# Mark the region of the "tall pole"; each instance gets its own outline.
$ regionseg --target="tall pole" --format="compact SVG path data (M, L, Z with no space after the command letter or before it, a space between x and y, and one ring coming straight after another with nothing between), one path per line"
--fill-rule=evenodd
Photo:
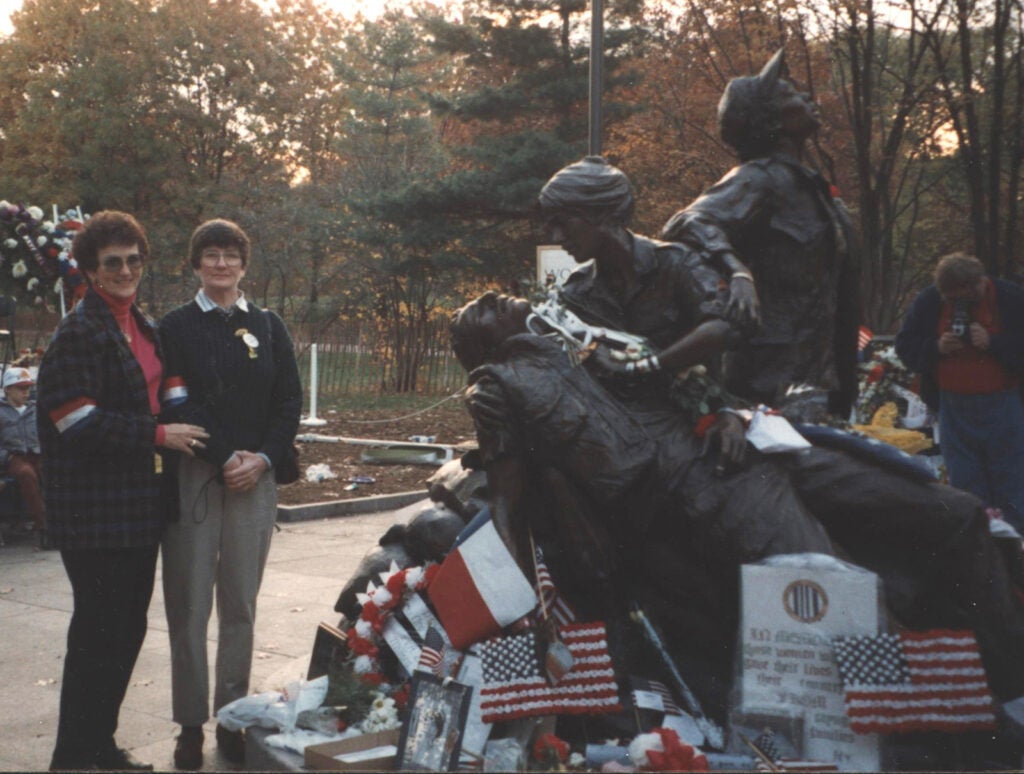
M602 139L601 134L602 120L603 52L603 0L591 0L591 38L589 76L589 138L588 149L589 155L602 155Z

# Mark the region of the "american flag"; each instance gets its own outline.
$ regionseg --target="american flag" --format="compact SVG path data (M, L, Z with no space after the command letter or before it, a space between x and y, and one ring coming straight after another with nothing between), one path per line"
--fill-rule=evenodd
M442 636L435 627L430 626L425 634L421 652L416 669L430 672L439 678L444 678L444 662L447 648Z
M480 694L483 721L489 723L529 716L557 714L600 714L621 710L613 667L607 650L606 631L603 622L568 624L558 629L561 638L575 658L572 668L556 685L550 685L545 678L540 659L539 644L534 631L489 640L478 646L482 661L483 677Z
M775 771L790 772L825 772L838 771L838 766L834 764L782 756L779 753L774 730L767 728L751 744L760 751L764 757L758 759L755 763L756 770L763 772Z
M956 731L993 729L995 725L994 707L974 635L968 631L933 630L925 632L834 638L833 645L846 693L846 705L851 727L857 733L896 733L927 730Z
M648 692L656 695L660 698L664 714L683 715L682 711L676 703L669 689L661 681L647 679L634 676L630 678L634 701L639 707L643 708L644 701L638 701L637 692Z
M860 326L858 333L858 351L863 351L874 337L871 330L864 326Z
M558 592L548 568L544 560L541 549L536 547L536 568L538 584L538 601L542 610L546 610L548 616L552 616L558 625L564 625L576 621L576 615L572 608Z

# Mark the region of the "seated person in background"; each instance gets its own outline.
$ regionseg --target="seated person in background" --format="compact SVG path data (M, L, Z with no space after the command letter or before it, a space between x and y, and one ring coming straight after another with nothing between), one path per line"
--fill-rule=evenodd
M881 575L889 607L903 624L916 628L974 628L995 694L1005 701L1024 694L1024 610L1013 596L1004 563L991 538L979 500L950 487L912 479L828 448L768 456L744 447L742 428L732 414L720 414L709 432L710 449L720 445L722 456L714 460L684 414L667 398L626 406L591 375L593 357L576 366L556 336L527 334L528 302L488 293L457 311L452 322L453 349L469 373L468 407L473 415L498 529L520 556L527 518L535 532L551 534L566 559L562 568L584 600L580 608L611 617L624 595L640 602L663 629L684 675L711 714L721 718L731 676L739 608L738 565L782 553L812 552L844 555ZM721 475L724 461L734 465L734 473Z
M5 467L8 475L16 480L21 497L29 511L34 529L38 536L39 548L49 548L46 530L45 510L40 487L40 446L37 431L37 414L35 401L29 398L35 382L27 368L11 366L4 373L2 381L4 396L0 400L0 465Z

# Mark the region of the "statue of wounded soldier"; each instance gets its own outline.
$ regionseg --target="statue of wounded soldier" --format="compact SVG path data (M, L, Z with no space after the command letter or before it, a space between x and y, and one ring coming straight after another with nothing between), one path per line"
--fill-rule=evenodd
M730 688L739 612L739 565L778 554L813 552L841 556L882 576L888 608L899 624L912 628L970 628L976 632L994 694L1003 701L1024 695L1024 609L1014 594L1004 561L990 534L981 503L970 494L834 449L817 447L786 454L762 454L746 445L741 419L726 410L699 425L664 392L664 398L648 390L643 401L624 402L615 393L615 381L595 379L588 353L536 317L528 301L488 293L459 310L452 319L453 348L469 373L468 406L477 427L481 463L487 472L491 507L502 534L528 568L527 527L534 533L562 590L583 613L613 621L637 602L661 628L673 660L710 715L723 720Z

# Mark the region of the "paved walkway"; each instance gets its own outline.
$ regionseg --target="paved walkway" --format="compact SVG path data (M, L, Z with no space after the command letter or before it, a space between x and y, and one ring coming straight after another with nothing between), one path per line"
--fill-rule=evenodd
M9 537L0 552L0 771L38 771L47 769L56 734L59 693L66 634L72 606L71 590L58 552L34 552L28 538ZM408 514L397 511L282 524L274 537L259 598L251 691L275 690L293 678L304 677L318 622L338 623L333 607L341 588L363 556L392 523ZM169 647L159 567L149 618L149 628L121 713L117 742L160 770L170 770L177 727L171 720ZM228 771L233 767L217 755L212 722L208 724L204 771ZM214 658L217 629L215 615L208 630L211 671Z

